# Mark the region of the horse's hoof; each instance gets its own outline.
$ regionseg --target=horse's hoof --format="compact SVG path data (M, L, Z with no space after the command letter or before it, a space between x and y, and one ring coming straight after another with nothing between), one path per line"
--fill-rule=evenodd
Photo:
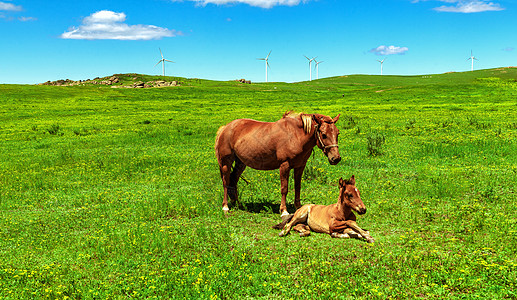
M372 238L371 238L366 241L369 243L374 243L374 239Z
M283 230L279 233L279 237L283 237L285 235Z

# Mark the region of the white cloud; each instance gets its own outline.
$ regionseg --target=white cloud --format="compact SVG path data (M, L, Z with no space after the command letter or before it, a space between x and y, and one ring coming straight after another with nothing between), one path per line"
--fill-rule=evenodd
M0 12L1 10L6 11L20 11L22 10L22 6L18 6L11 3L1 2L0 3Z
M29 17L21 16L23 17L19 17L18 20L24 22L32 21L36 21L38 19L33 17Z
M59 37L65 39L74 39L97 40L101 39L120 40L145 40L160 39L164 37L173 37L182 33L153 25L130 25L123 23L126 19L126 15L123 13L118 13L111 11L103 10L95 13L83 19L82 24L78 27L73 27Z
M241 3L250 5L251 6L266 8L271 8L275 6L294 6L299 4L302 2L306 2L311 0L187 0L192 1L197 3L201 5L214 4L218 5L233 4L237 4ZM182 0L171 0L174 1L184 1Z
M409 50L407 47L389 46L382 45L372 49L369 52L379 55L385 56L386 55L392 55L397 54L402 55Z
M487 2L486 0L441 0L441 2L449 3L454 5L445 5L438 7L434 8L434 10L442 12L468 13L475 13L489 11L498 11L505 10L499 4L491 2ZM418 3L418 0L413 1Z

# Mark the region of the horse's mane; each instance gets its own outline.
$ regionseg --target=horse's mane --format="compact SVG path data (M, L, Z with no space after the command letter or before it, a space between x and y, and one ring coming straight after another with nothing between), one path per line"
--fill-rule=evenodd
M291 110L292 111L289 111L285 112L282 118L286 118L287 117L292 118L296 118L300 117L302 121L303 127L305 133L308 134L311 132L312 128L312 116L311 114L297 113Z

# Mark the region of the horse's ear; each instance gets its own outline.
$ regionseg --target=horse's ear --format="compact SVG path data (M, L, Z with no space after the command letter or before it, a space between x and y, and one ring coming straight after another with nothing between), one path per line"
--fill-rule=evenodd
M356 176L352 175L349 181L351 185L354 185L355 187L355 177Z
M339 180L339 185L341 186L345 186L345 183L343 179L341 177Z
M319 114L312 114L312 118L317 124L321 125L323 121L323 116Z
M333 119L333 123L335 123L339 120L340 114L339 114Z

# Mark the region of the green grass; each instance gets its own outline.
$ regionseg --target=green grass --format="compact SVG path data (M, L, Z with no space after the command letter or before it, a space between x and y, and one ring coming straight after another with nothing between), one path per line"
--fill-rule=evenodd
M517 298L517 194L517 69L494 69L471 72L417 76L353 76L328 78L310 82L245 84L170 77L183 83L180 87L152 89L114 89L102 86L51 87L0 84L0 298L23 299L41 298L64 299L176 298L181 299L255 298L280 299L492 298ZM358 217L359 226L369 229L376 242L372 245L356 240L338 240L319 233L303 239L294 234L281 239L271 226L279 222L280 185L278 171L246 170L239 186L244 209L235 209L227 219L221 212L222 188L213 148L216 129L237 117L274 122L287 110L321 113L333 116L342 113L339 123L341 163L331 167L319 149L309 160L302 184L302 203L331 204L338 196L337 179L354 175L369 213ZM143 81L162 79L143 75L122 76L123 83L137 76ZM292 209L293 181L288 199Z

